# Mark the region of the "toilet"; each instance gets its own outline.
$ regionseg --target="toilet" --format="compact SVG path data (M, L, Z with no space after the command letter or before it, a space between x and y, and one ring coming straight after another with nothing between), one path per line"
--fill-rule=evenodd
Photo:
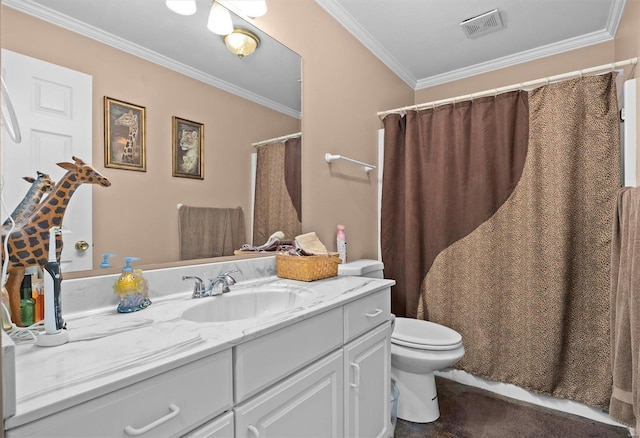
M400 395L398 402L398 418L411 422L420 423L434 422L440 415L437 397L434 372L451 366L463 357L465 352L460 334L452 329L432 322L407 318L397 317L391 338L391 375L397 385Z
M397 418L416 423L426 423L434 421L440 417L434 372L450 367L463 357L465 352L462 342L462 336L453 329L432 322L408 318L396 317L391 338L391 375L399 392ZM338 265L338 275L361 276L373 278L383 278L383 262L364 259Z

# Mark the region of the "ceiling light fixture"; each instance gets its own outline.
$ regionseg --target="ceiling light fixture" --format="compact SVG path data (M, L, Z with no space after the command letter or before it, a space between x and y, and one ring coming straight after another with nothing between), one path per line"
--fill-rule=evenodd
M232 33L223 37L226 47L234 54L241 58L252 54L260 44L260 40L256 35L249 31L244 29L234 29Z
M197 8L196 4L196 0L166 0L165 3L168 8L172 11L181 15L192 15L196 12Z
M219 35L227 35L233 32L234 28L229 10L222 6L218 2L214 1L210 10L207 27L210 31Z

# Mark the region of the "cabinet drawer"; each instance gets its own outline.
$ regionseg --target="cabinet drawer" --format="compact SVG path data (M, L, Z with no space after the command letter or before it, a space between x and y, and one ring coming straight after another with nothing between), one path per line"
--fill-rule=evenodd
M344 342L346 343L363 333L390 319L390 287L384 290L347 304L344 308Z
M134 435L142 429L149 429L146 433L137 435L145 437L172 437L177 436L232 407L232 360L231 349L222 352L148 379L26 425L6 431L7 438L30 436L54 438L55 437L121 437L126 438ZM155 422L156 427L148 427Z
M235 355L234 373L235 387L235 402L239 403L270 385L335 349L342 346L343 332L343 308L337 308L326 312L309 319L252 340L246 343L234 347Z

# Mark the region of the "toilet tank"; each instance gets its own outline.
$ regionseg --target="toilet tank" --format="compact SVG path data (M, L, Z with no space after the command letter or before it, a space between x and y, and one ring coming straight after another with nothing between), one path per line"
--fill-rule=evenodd
M338 265L338 276L358 276L383 279L383 270L384 266L382 262L375 260L365 259L361 259Z

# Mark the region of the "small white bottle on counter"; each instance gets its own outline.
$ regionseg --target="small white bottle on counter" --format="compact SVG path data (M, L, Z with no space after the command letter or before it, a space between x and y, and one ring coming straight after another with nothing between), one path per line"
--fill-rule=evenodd
M344 225L337 225L337 249L339 257L343 263L347 263L347 243L346 238L345 229Z

